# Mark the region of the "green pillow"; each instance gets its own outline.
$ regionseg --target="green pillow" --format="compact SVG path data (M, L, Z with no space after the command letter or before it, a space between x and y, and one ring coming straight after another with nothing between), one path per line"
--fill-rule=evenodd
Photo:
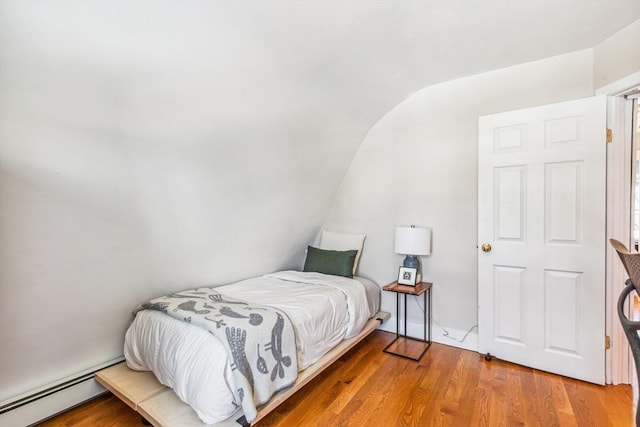
M358 250L353 250L341 251L320 249L310 246L308 246L303 272L316 272L353 278L353 267Z

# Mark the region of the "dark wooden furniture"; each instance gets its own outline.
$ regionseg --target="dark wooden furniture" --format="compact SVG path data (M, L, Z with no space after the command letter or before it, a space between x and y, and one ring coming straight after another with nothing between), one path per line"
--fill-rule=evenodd
M432 283L425 282L421 282L413 286L401 285L396 282L393 282L383 287L383 290L396 293L396 336L392 342L383 349L384 352L416 361L419 361L431 345L431 293ZM417 297L422 295L424 300L423 339L407 335L407 295L413 295ZM402 333L400 333L400 295L403 294L404 317L404 327Z
M636 368L636 374L640 385L640 371L638 367L640 364L640 338L638 334L640 330L640 322L628 319L625 314L625 302L629 294L636 289L631 279L627 279L626 286L620 294L617 305L617 311L621 324L629 343ZM635 423L636 427L640 427L640 396L636 405Z

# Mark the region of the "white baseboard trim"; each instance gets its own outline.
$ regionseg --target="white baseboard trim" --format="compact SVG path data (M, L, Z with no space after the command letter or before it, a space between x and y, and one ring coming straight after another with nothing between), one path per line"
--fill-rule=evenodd
M478 335L476 330L471 331L461 343L461 341L467 332L453 328L446 328L446 330L432 322L432 342L435 342L477 352L478 350ZM422 323L407 321L407 331L409 336L419 338L423 338L424 329ZM390 332L396 333L396 318L391 318L382 324L379 329Z
M55 393L11 410L0 415L0 425L7 427L20 427L29 426L42 421L66 410L82 403L107 391L92 378Z
M73 376L62 379L14 397L0 403L0 426L7 427L23 427L33 425L106 392L105 388L95 381L93 373L119 362L125 359L120 357L113 360L83 371Z

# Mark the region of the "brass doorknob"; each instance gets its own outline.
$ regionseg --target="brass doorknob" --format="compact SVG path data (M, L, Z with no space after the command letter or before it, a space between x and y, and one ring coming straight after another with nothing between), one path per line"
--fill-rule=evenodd
M490 252L492 250L492 246L488 243L483 243L485 244L482 244L481 248L483 252Z

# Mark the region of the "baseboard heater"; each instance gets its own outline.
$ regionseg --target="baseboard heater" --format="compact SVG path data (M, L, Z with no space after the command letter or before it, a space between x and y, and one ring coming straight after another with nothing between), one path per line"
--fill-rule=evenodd
M0 425L7 427L21 427L33 425L99 395L107 391L94 380L94 374L99 371L122 362L125 357L120 357L79 373L75 375L33 390L0 403Z

